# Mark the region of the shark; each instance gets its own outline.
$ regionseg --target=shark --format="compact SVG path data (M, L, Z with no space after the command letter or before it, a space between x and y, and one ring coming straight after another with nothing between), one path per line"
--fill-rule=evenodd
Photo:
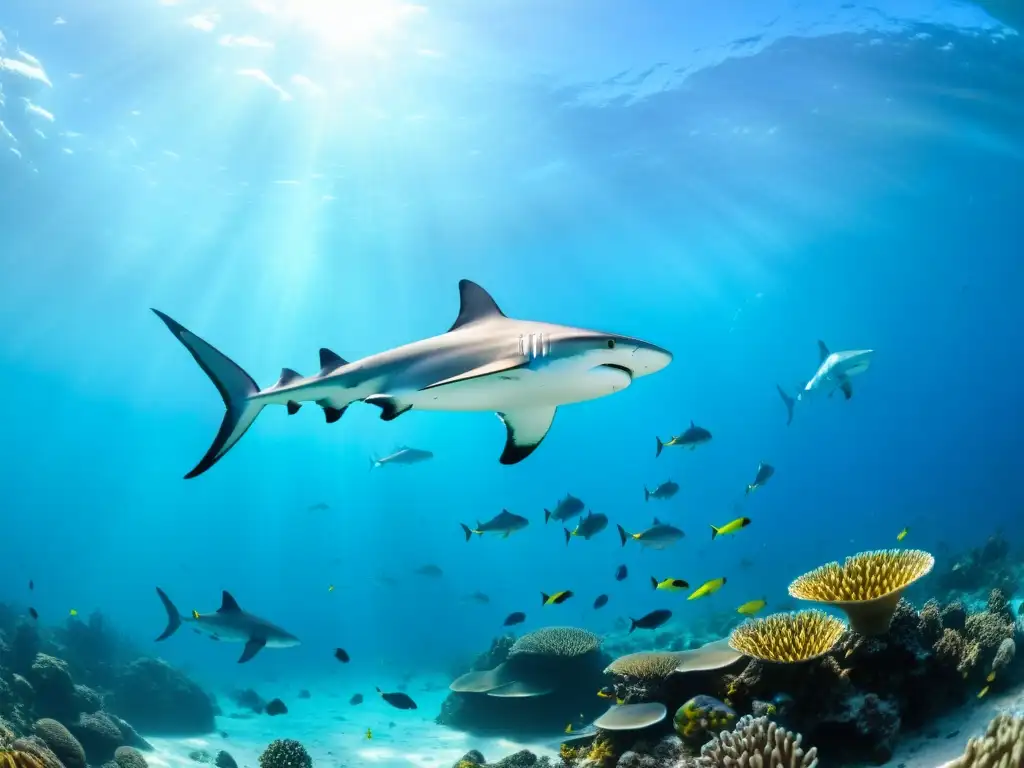
M226 409L219 429L206 453L185 478L195 478L215 465L242 437L267 405L284 405L290 415L298 412L303 403L312 402L321 407L327 423L337 422L353 402L364 402L380 409L380 419L389 422L412 410L457 412L494 411L506 429L505 446L498 460L505 465L514 465L531 455L546 437L559 406L598 399L627 389L636 378L662 371L672 360L672 353L647 341L612 333L508 317L484 288L469 279L459 281L460 307L455 321L447 332L349 362L328 348L320 348L318 372L307 377L285 367L274 384L262 390L248 373L220 351L160 310L152 309L217 387Z
M246 643L237 663L249 662L263 647L282 648L300 645L299 639L287 631L264 619L242 610L229 592L223 590L221 607L214 613L204 614L194 611L189 615L182 615L160 587L155 589L167 613L168 621L166 629L155 641L162 641L173 635L184 623L190 624L197 633L204 634L215 640Z
M870 367L875 350L867 349L831 352L825 343L819 339L818 343L820 364L814 375L798 392L795 398L791 397L777 384L777 390L787 409L787 425L791 423L796 402L806 400L819 393L826 392L829 398L838 390L842 392L845 399L850 400L853 394L851 378L864 372Z

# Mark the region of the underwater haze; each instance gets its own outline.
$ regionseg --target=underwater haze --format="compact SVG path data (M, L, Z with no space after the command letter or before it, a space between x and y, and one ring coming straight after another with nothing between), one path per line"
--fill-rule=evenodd
M517 633L563 624L608 636L655 609L673 610L665 631L739 620L738 606L763 597L772 611L798 607L786 588L801 573L856 552L908 545L934 553L939 565L996 534L1023 545L1021 330L1024 325L1024 39L996 9L960 2L716 2L297 0L7 0L0 9L0 284L4 555L0 600L47 626L98 611L136 645L186 671L213 693L247 687L292 702L301 687L347 699L359 690L385 721L432 720L449 682L501 633L508 613L527 614ZM457 319L463 278L482 286L506 316L634 337L671 353L672 363L611 395L562 406L537 450L516 464L500 464L507 430L491 411L435 412L416 407L388 422L381 408L357 402L331 425L313 401L296 413L269 405L232 450L197 478L183 479L208 449L225 412L220 393L151 307L220 350L266 389L287 369L317 375L322 346L351 361L446 332ZM182 631L154 646L169 620L154 589L163 589L186 618L218 609L223 591L302 641L236 664L242 646ZM873 350L869 369L796 404L791 424L778 388L794 398L820 368L819 339L833 352ZM568 492L611 522L590 540L563 534L580 520L544 520ZM657 519L683 529L685 538L662 551L619 539ZM650 579L683 578L691 589L726 576L720 591L698 600L651 588ZM529 521L511 536L467 534L505 509ZM386 709L373 690L416 692L430 689L415 713ZM665 443L694 423L713 437L693 450ZM371 464L406 446L433 453L423 462ZM712 529L745 516L750 525L712 540ZM644 498L668 479L680 486L671 499ZM360 734L372 724L351 716L339 726ZM748 493L762 461L776 472ZM280 717L269 721L267 739L288 735ZM541 596L570 590L573 598L543 606Z

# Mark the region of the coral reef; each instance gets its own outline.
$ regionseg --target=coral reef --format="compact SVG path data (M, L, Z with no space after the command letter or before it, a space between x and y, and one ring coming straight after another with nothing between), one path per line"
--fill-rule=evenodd
M600 637L587 631L570 627L550 627L526 634L510 644L504 639L492 644L486 659L479 659L474 669L456 679L437 719L438 723L470 731L500 733L548 732L580 717L594 719L604 707L594 693L604 684L603 670L609 660L600 652ZM494 662L506 647L505 655L495 667L486 668L485 664Z
M453 764L452 768L550 768L551 764L547 758L539 758L527 750L522 750L495 763L487 763L483 755L473 749Z
M964 595L982 594L992 589L998 589L1010 597L1019 589L1021 567L1009 556L1010 550L1009 543L998 533L989 538L983 545L968 551L961 556L944 558L944 566L936 571L936 588L939 595L945 602Z
M133 747L121 746L116 749L114 753L113 758L119 768L148 768L148 764L142 753Z
M313 763L311 757L300 742L290 739L279 739L271 742L268 746L259 756L258 760L260 768L312 768Z

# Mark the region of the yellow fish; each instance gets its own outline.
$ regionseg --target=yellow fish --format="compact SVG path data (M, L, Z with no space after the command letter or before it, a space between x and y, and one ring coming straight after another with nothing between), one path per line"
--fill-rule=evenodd
M714 540L717 536L731 534L745 527L751 523L750 519L746 517L740 517L720 527L710 526L712 530L712 540Z
M993 671L987 676L986 681L989 683L993 682L996 677L996 673L997 672Z
M984 697L988 692L989 690L989 686L987 685L977 694L977 698L980 699Z
M79 615L77 610L72 608L71 610L70 608L69 615L71 616L75 616Z
M332 583L330 586L329 584L328 590L329 592L333 592L335 588L335 587Z
M193 618L198 620L200 617L199 611L193 610L192 613Z
M669 578L659 581L655 577L651 577L650 582L651 580L652 589L659 589L672 591L676 591L688 588L689 584L685 580L679 579Z
M719 590L727 581L726 577L719 577L721 578L711 580L705 583L691 594L687 599L692 600L713 594Z
M738 613L748 616L753 615L759 612L767 605L767 601L763 599L756 599L743 604L737 610Z
M571 722L566 725L566 726L564 730L564 733L569 734L573 732L573 726Z
M909 528L905 526L897 536L897 541L902 541L906 536L909 532Z
M616 704L619 706L623 706L621 705L625 704L625 699L620 697L616 697Z
M565 590L548 595L542 592L542 606L555 605L563 603L575 594L569 590Z
M372 739L372 730L368 727L365 734L365 738L368 740Z
M607 686L601 689L597 692L597 696L601 698L615 698L615 689L611 686Z

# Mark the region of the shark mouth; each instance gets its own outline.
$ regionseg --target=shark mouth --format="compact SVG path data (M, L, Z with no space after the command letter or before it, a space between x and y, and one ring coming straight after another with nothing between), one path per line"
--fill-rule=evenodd
M624 366L616 364L603 364L598 367L602 367L621 371L627 374L632 381L634 374L632 370Z

